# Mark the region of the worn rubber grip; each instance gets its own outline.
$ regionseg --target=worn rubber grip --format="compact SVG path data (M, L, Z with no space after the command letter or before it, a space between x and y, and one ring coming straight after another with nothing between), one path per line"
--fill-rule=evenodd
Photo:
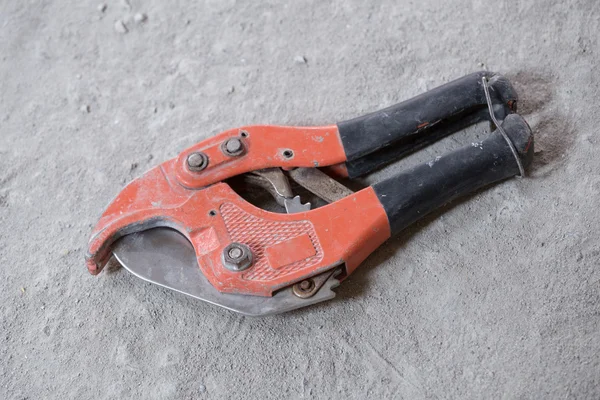
M440 125L487 107L485 95L482 84L482 78L487 77L490 83L490 90L493 101L501 106L496 111L497 118L501 120L504 116L516 111L517 95L509 81L505 78L492 72L484 71L468 75L429 91L411 99L379 111L337 124L347 160L351 162L388 146L398 141L408 138L427 135L435 126L438 134ZM446 132L451 133L452 129Z
M450 201L493 183L519 174L518 164L508 144L498 129L481 142L475 143L413 168L374 185L373 188L387 214L392 234L396 234L414 222L437 208ZM529 165L533 156L533 135L526 121L519 114L512 114L507 116L501 125L512 142L524 167Z
M370 173L390 163L402 158L427 146L447 136L480 122L491 120L488 108L481 107L478 111L462 115L458 118L448 120L443 124L438 124L429 130L427 134L419 135L414 135L406 140L400 140L391 145L352 161L345 163L348 174L348 178L353 179ZM496 114L501 112L500 107L496 106Z

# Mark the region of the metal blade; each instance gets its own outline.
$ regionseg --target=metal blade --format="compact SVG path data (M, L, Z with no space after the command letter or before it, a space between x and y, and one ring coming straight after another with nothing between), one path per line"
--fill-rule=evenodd
M258 186L263 188L269 192L279 205L284 206L287 214L309 211L311 207L310 203L302 204L299 196L294 196L287 177L280 168L270 168L261 170L249 172L241 176L247 184Z
M353 194L354 192L342 184L328 176L326 173L316 168L297 168L288 172L290 178L298 184L328 203L331 203Z
M312 297L303 299L294 295L292 287L285 288L270 297L255 296L223 293L214 288L202 273L197 263L195 252L189 241L177 231L167 228L156 228L125 236L115 244L113 254L123 267L138 277L145 280L221 307L249 316L263 316L277 314L296 309L334 298L336 293L331 290L340 284L333 273L320 290Z
M287 178L280 168L270 168L251 172L242 175L241 177L249 184L259 186L263 188L269 192L277 202L279 205L284 206L285 199L293 198L293 193L291 187Z
M296 196L291 199L284 199L284 204L286 211L289 214L310 211L311 207L311 203L309 202L302 204L301 201L300 196Z

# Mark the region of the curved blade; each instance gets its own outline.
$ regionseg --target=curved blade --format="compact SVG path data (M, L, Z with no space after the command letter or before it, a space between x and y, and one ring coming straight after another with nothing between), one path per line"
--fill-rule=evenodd
M198 266L194 249L187 239L182 235L174 230L167 228L155 228L146 231L125 236L116 243L113 248L113 254L124 268L138 277L145 280L221 307L250 316L263 316L281 313L303 307L334 298L336 294L331 290L339 285L339 281L332 275L318 292L312 297L305 299L295 296L291 287L286 288L269 297L254 296L222 293L215 289L204 276Z

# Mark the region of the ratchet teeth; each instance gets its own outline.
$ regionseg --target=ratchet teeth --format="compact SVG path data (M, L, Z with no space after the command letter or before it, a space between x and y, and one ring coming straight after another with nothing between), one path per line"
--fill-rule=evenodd
M311 203L310 202L303 204L301 202L300 196L296 196L292 199L284 198L284 204L286 211L289 214L310 211L311 207Z

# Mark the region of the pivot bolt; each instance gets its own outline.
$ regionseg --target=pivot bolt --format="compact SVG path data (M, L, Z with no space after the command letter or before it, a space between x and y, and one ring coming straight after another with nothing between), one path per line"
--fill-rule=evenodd
M297 297L302 298L310 298L315 294L318 289L315 282L312 278L310 278L293 285L293 292Z
M236 156L241 155L244 151L244 144L239 138L235 137L226 140L221 147L223 153L229 156Z
M222 254L222 261L224 266L228 269L235 272L243 271L251 266L253 261L253 256L251 251L249 247L241 243L234 242L225 247Z
M236 260L241 258L243 254L243 250L238 247L234 247L230 249L228 253L229 258Z
M310 290L311 286L313 286L312 281L308 280L307 280L300 282L300 288L305 291Z
M209 162L208 156L201 152L195 152L188 155L187 160L188 168L192 171L197 172L201 171L207 167Z

